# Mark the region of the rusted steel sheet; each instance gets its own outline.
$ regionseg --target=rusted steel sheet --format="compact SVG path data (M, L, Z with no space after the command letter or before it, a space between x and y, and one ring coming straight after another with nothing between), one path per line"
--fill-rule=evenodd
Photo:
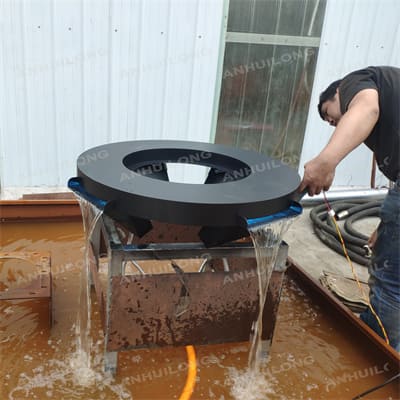
M223 272L186 273L184 278L176 274L168 274L114 277L111 284L112 295L108 329L109 335L107 351L118 351L132 348L174 345L203 344L244 341L249 340L252 323L258 318L258 290L257 273L255 269L246 269L241 271ZM267 307L271 310L276 310L280 291L275 289L268 300L276 304ZM281 279L282 272L274 272L275 287ZM275 318L265 316L264 320L267 327Z
M132 243L136 244L155 243L169 243L180 242L184 243L191 242L198 242L199 240L198 233L201 227L197 226L181 225L178 224L164 223L157 221L151 221L153 228L140 238L135 236ZM119 230L121 242L125 244L128 236L130 232L125 227L117 222L116 224L122 229L123 233Z
M55 219L60 220L81 219L81 214L78 202L75 200L4 200L0 202L0 221L3 222L10 221L17 222L15 221L37 220L41 219L42 220Z
M153 228L140 238L136 236L132 243L136 244L159 243L174 243L178 242L182 243L195 242L199 242L200 239L199 234L202 228L201 226L185 225L166 223L152 220L151 223ZM124 233L120 236L121 242L125 244L129 233L128 227L125 227L122 222L116 222L120 229L119 232L123 231ZM248 237L243 237L237 241L240 241L246 243L251 243L251 239Z
M274 271L271 276L268 288L267 295L263 312L263 319L262 340L271 341L273 337L276 321L280 300L283 282L285 274L282 272Z
M400 355L390 346L386 344L384 340L371 329L359 318L339 301L333 294L312 277L289 257L288 260L288 267L287 272L313 300L322 306L328 315L330 315L342 323L343 329L347 329L352 336L356 336L358 340L365 343L365 346L371 354L375 354L377 359L386 360L390 360L392 370L400 370Z
M105 298L103 287L101 284L99 274L99 261L95 255L93 250L92 243L89 246L89 265L91 282L92 282L94 286L100 312L101 319L103 330L105 329Z
M76 202L76 198L74 193L70 191L66 192L55 192L41 193L37 193L23 194L22 199L23 200L75 200Z
M31 276L22 277L21 286L15 287L4 291L0 291L0 300L28 299L37 298L51 298L51 272L50 253L46 252L0 252L0 260L11 259L17 259L27 261L37 268L37 272Z

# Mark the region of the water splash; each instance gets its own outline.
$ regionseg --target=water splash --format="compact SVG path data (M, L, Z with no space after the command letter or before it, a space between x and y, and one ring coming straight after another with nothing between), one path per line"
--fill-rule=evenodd
M46 396L50 398L61 398L80 399L85 397L88 391L92 392L95 398L106 399L110 398L127 399L132 399L132 395L123 383L117 383L111 373L103 372L104 362L104 357L103 353L104 343L101 339L93 347L91 335L90 256L91 240L97 224L104 212L91 203L77 196L81 209L85 238L84 262L81 271L80 281L79 304L75 325L71 329L75 334L76 339L74 351L67 353L63 359L54 358L47 360L32 370L32 374L26 373L21 373L17 384L9 394L9 400L14 400L22 398L32 398L32 393L41 389L47 389Z
M225 384L231 386L231 394L234 399L259 400L266 400L270 398L270 396L275 394L273 387L274 383L263 374L260 370L256 371L248 369L244 372L240 371L235 368L229 368L229 377Z
M132 396L130 392L126 387L124 382L116 383L112 374L103 372L103 350L104 341L98 340L92 348L94 358L90 368L85 365L86 359L81 352L74 352L61 359L53 358L47 360L32 369L32 373L24 372L20 374L18 383L10 392L8 396L8 400L29 399L35 398L80 399L87 398L88 393L92 394L90 398L107 399L122 399L131 400ZM33 353L32 358L34 362L37 356ZM47 390L43 398L43 390Z
M262 317L270 280L283 236L295 218L293 217L279 219L263 224L249 226L248 229L254 245L257 264L257 269L259 296L259 314L254 326L253 338L249 352L248 365L246 371L239 371L235 368L230 368L228 381L231 386L231 394L234 399L263 400L270 398L269 395L274 394L274 399L276 394L273 389L273 383L269 377L267 377L263 369L268 361L268 349L263 348L262 337Z

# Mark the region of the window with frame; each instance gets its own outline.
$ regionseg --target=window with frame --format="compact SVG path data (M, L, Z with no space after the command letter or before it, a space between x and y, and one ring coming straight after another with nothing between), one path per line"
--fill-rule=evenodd
M298 166L303 142L325 9L326 0L230 0L221 86L215 142L258 151L275 158L280 159L294 167Z

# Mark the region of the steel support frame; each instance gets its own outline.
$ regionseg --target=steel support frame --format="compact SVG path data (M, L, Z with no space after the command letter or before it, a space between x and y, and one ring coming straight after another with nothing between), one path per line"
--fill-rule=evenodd
M251 242L235 242L213 248L207 248L201 243L166 243L124 244L115 222L104 214L99 220L90 241L90 261L91 281L94 286L100 308L104 334L104 369L115 374L117 369L118 351L150 347L194 345L247 341L252 337L252 326L258 315L258 283L254 248ZM267 353L272 340L285 270L288 248L287 243L281 242L271 278L263 313L262 351ZM132 275L125 275L123 266L125 261L156 260L177 260L194 258L207 260L208 264L219 266L215 272L207 271L203 262L201 268L204 272L188 272L160 274ZM99 276L99 267L101 248L105 245L107 249L108 267L106 288L101 287ZM233 270L227 271L226 267L230 262Z

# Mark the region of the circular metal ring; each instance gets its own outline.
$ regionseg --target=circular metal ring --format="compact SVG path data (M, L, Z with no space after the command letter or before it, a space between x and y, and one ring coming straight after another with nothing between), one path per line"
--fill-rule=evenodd
M131 141L108 144L90 149L80 155L77 162L78 175L86 191L97 198L114 202L114 209L118 208L119 213L145 219L181 224L207 226L237 226L246 218L256 218L268 215L284 210L290 206L292 197L300 183L300 178L297 171L279 161L256 152L215 144L185 141L149 140L147 141ZM169 182L166 165L172 162L195 164L210 167L210 172L205 184L190 184Z

